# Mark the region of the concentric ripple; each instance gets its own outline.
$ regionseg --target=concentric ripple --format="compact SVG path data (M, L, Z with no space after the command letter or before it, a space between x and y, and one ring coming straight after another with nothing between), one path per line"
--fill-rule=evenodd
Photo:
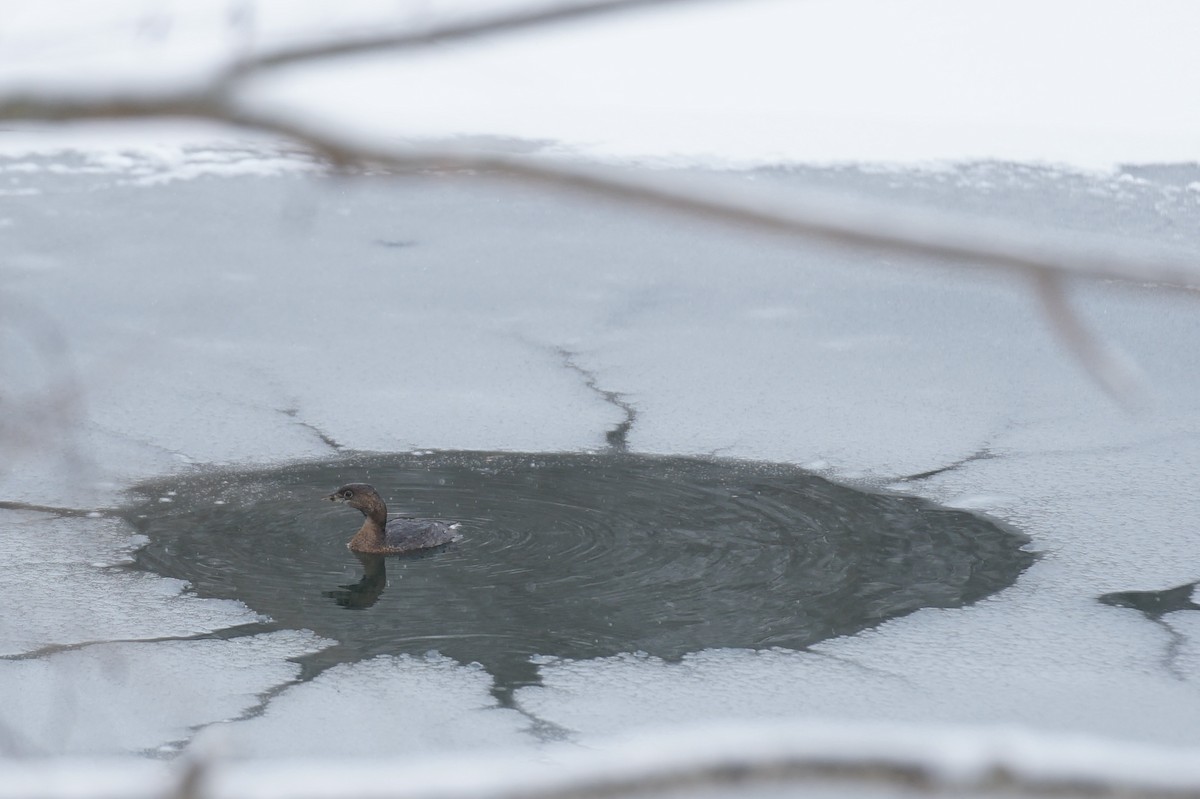
M1022 548L1028 539L978 516L905 497L867 493L834 484L791 466L736 461L612 454L537 454L444 452L363 457L243 473L213 473L144 485L126 517L151 539L137 558L142 567L187 580L203 595L236 598L287 626L306 628L341 642L332 657L345 660L383 653L421 653L431 650L488 667L499 681L525 682L534 654L581 658L640 650L669 659L709 647L801 648L834 635L849 634L922 607L958 607L1010 585L1034 558ZM464 541L420 557L358 558L344 547L362 520L357 513L322 499L345 482L372 482L394 513L462 521Z

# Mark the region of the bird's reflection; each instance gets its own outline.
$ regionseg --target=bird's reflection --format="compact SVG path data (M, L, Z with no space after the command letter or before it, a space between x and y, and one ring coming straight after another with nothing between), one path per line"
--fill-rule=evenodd
M323 591L323 596L333 599L340 607L354 609L363 609L372 607L378 600L387 585L385 557L381 554L355 553L365 572L358 582L339 586L338 590Z

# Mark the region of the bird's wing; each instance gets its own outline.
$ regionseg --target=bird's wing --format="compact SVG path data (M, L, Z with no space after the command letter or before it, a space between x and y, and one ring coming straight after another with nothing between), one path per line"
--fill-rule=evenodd
M422 548L442 545L456 540L460 537L456 531L457 525L438 520L412 519L401 518L389 521L385 531L386 541L389 546L402 546L414 548Z

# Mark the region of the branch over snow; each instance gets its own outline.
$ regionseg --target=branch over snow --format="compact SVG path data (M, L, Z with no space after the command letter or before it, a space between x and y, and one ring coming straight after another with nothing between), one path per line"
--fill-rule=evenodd
M602 799L680 795L741 796L748 793L878 795L990 797L1124 797L1146 799L1200 799L1200 770L1195 747L1171 747L1029 731L928 725L878 724L794 720L656 732L590 749L563 744L547 749L545 762L512 752L478 753L429 759L245 761L220 760L211 753L193 753L173 770L148 760L74 761L36 759L9 761L0 785L0 799L110 797L133 799L298 799L336 799L350 795L381 799L425 797L443 799Z
M579 192L766 232L941 261L954 265L971 264L1030 275L1052 329L1105 391L1128 403L1134 392L1133 371L1083 324L1066 302L1062 280L1067 277L1130 281L1200 296L1200 267L1195 262L1159 256L1109 242L1085 244L1040 235L1032 241L1027 230L954 215L841 199L817 192L731 192L728 185L619 170L567 165L549 160L456 149L383 146L317 128L285 113L267 113L247 108L238 92L255 77L288 65L321 63L336 57L387 50L396 52L633 10L698 0L587 0L515 11L406 32L291 47L240 59L205 83L158 94L130 92L59 94L36 91L0 94L0 120L145 120L172 117L200 119L278 135L305 146L340 167L371 164L398 170L450 168L470 169L490 176Z
M234 64L227 74L227 79L235 79L239 76L299 63L309 63L330 58L397 50L410 50L562 23L575 22L610 14L670 5L695 4L699 0L577 0L527 9L522 9L434 26L424 30L390 32L381 35L286 47L259 55L253 55Z

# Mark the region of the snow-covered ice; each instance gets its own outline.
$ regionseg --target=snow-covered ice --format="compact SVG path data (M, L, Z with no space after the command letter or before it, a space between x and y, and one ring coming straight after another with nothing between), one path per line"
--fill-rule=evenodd
M285 631L228 640L169 641L100 644L38 658L0 663L0 699L4 707L5 732L16 753L41 755L152 754L164 746L187 741L196 727L241 716L256 709L267 691L298 677L299 666L286 660L329 644L303 632Z
M7 577L0 585L0 604L21 613L9 612L0 617L0 655L17 655L44 648L118 639L139 639L193 635L263 620L239 602L182 596L185 585L180 581L159 579L121 567L138 541L123 524L103 519L58 519L39 513L4 511L5 546L0 551L0 567Z
M210 727L196 742L242 757L285 756L326 757L332 752L359 757L427 757L441 752L512 746L529 728L531 721L516 710L500 707L490 692L493 680L479 665L467 666L433 654L424 658L379 656L362 662L336 666L308 682L290 687L274 698L262 714L248 721Z
M618 391L638 412L627 442L641 452L716 453L822 465L824 473L876 487L893 486L958 505L982 506L1031 535L1043 556L1013 588L970 609L922 612L803 653L701 652L676 665L634 656L541 664L544 686L519 690L516 708L582 742L645 726L781 716L999 723L1162 741L1200 741L1200 696L1188 678L1193 649L1135 611L1096 603L1102 592L1174 586L1194 580L1196 500L1179 483L1200 465L1193 371L1184 367L1200 333L1191 300L1140 288L1099 288L1075 293L1084 313L1141 365L1154 396L1149 411L1131 415L1100 393L1044 328L1022 284L990 275L774 241L521 189L436 176L350 184L301 176L215 178L140 187L109 176L47 174L40 184L52 202L11 209L10 240L51 267L17 272L8 295L43 311L63 331L86 388L77 444L88 466L64 486L59 460L28 455L5 479L9 499L57 506L86 493L97 507L111 506L129 481L200 464L273 462L332 453L334 446L381 450L414 448L586 449L599 447L625 413L603 392ZM62 573L94 590L86 636L52 593L34 605L37 624L10 622L14 652L103 639L195 634L254 620L235 604L179 595L179 584L88 565L116 558L131 544L113 520L6 513L9 559L32 580ZM1013 182L993 203L997 214L1039 225L1059 208L1081 226L1089 207L1130 239L1153 237L1164 219L1190 226L1199 209L1174 187L1188 175L1155 179L1128 196L1119 178L1068 176L1046 169ZM396 670L441 699L418 717L496 720L450 746L482 740L534 741L525 719L491 706L477 669L381 660L360 668ZM260 718L228 724L292 732L271 751L314 751L320 724L302 724L328 698L361 696L372 675L348 666L281 693ZM932 207L979 201L967 168L947 187L926 173L823 172L817 177L862 192L885 182L908 201ZM333 735L326 751L358 752L359 742ZM128 611L121 602L135 589L154 595ZM194 725L222 717L196 708ZM804 176L770 173L783 186Z
M811 246L449 174L357 181L315 177L312 160L258 137L174 123L136 129L23 126L0 133L0 307L4 321L0 381L25 425L0 474L0 655L0 722L14 751L86 754L170 751L204 728L258 754L382 754L350 731L386 734L400 714L445 753L502 743L535 758L539 726L591 747L632 730L727 721L945 723L1105 735L1133 759L1142 744L1200 744L1199 624L1188 610L1157 619L1095 601L1104 592L1164 589L1196 581L1200 504L1191 485L1200 469L1200 311L1192 298L1134 286L1072 286L1071 298L1091 325L1140 366L1151 396L1133 415L1104 397L1056 342L1023 282L961 268ZM295 660L329 645L304 631L254 632L261 618L241 604L191 595L182 584L124 567L135 538L106 513L132 482L181 470L319 458L337 449L597 449L625 415L606 390L638 411L627 441L634 451L724 455L808 464L830 477L986 511L1030 534L1042 557L1013 588L965 610L927 610L803 652L704 651L672 664L639 655L540 663L543 684L518 691L515 708L496 707L486 671L440 659L387 658L338 666L303 684ZM397 139L467 135L490 145L679 167L786 166L724 175L731 185L815 186L937 209L962 210L1080 237L1100 233L1189 254L1200 248L1200 112L1164 76L1200 71L1196 4L983 2L714 3L392 59L366 58L315 75L294 71L260 83L249 99ZM60 4L28 5L13 23L29 34L0 63L0 87L196 78L241 47L273 45L328 25L322 12L263 2L255 40L238 39L228 11L130 2L78 13L65 28ZM38 392L70 377L79 401L42 407ZM363 1L339 17L352 27L379 7ZM141 68L163 52L162 71Z

